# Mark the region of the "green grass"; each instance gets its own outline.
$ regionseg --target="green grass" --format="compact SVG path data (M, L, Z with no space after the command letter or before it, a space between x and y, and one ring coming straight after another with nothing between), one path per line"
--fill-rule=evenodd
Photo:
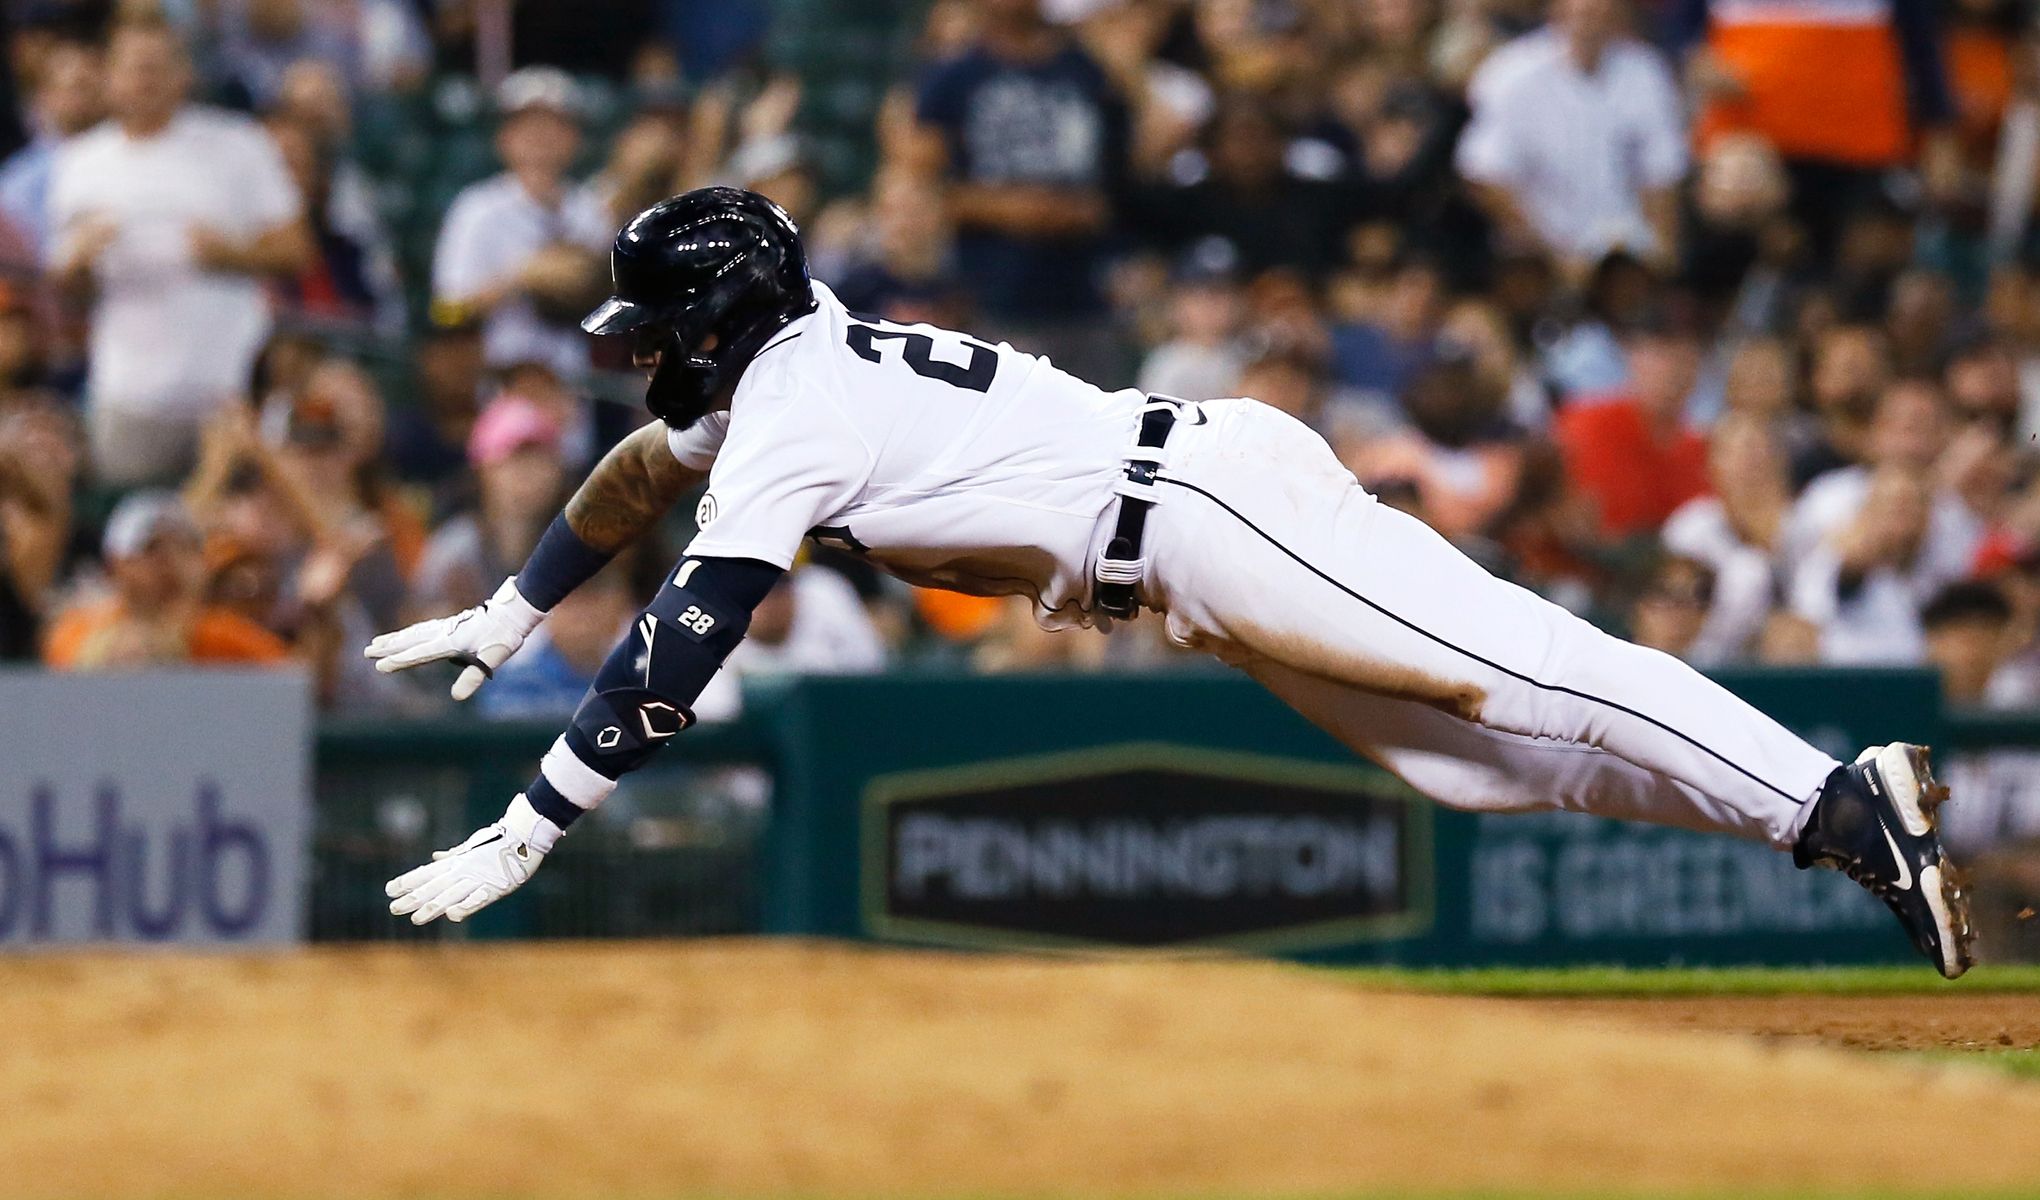
M1532 998L1631 998L1727 996L1904 996L1967 993L1988 994L2033 994L2040 1003L2040 965L1986 966L1955 981L1943 981L1923 966L1899 966L1815 968L1623 968L1619 967L1434 969L1342 968L1339 975L1365 986L1460 995ZM1924 1061L1981 1066L2040 1081L2040 1048L1909 1051L1904 1056Z
M1929 1062L1983 1066L2025 1079L2040 1080L2040 1050L2026 1049L1996 1049L1974 1050L1948 1049L1910 1053L1906 1056Z
M1874 996L1959 993L2040 993L2040 966L1988 966L1975 969L1958 981L1944 981L1924 965L1816 968L1624 968L1620 967L1429 969L1355 968L1338 971L1344 977L1369 986L1457 994L1521 997L1586 997L1848 995Z

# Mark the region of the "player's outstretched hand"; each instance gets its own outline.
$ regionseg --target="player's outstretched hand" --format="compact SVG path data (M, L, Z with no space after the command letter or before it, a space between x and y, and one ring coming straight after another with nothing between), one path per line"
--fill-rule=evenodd
M468 699L520 646L545 617L517 591L514 579L508 579L487 602L452 616L425 621L375 638L365 649L365 656L374 662L379 672L390 673L437 661L452 660L465 665L450 691L456 701Z
M434 852L433 861L393 879L385 886L393 916L409 915L413 923L421 926L442 915L457 923L518 888L531 877L562 832L536 812L521 793L497 822L478 830L454 848Z

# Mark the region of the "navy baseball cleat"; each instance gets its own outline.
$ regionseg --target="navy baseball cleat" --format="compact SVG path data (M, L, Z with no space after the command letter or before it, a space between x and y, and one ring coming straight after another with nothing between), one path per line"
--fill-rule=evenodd
M1825 785L1792 852L1799 867L1824 866L1840 870L1885 902L1902 923L1915 945L1949 980L1962 975L1972 964L1973 935L1968 897L1938 837L1936 809L1947 799L1947 789L1933 781L1926 747L1899 742L1865 750L1852 765L1836 769Z

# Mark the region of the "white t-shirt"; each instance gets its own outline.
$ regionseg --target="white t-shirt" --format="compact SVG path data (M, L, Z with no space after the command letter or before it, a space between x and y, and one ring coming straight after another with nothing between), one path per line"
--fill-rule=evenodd
M794 570L786 579L794 609L792 622L783 641L771 645L749 636L733 650L724 667L746 676L801 673L856 673L882 670L886 660L886 644L853 586L843 576L828 568L809 565Z
M586 185L569 185L557 210L540 205L514 176L503 173L464 188L449 207L436 244L433 266L433 292L436 299L460 303L517 272L541 249L557 242L598 252L609 247L615 227L598 193ZM483 320L483 353L488 364L501 366L530 361L544 362L570 379L587 371L589 340L575 326L546 323L526 299L513 298L498 307Z
M1761 549L1743 542L1735 530L1719 497L1705 496L1689 501L1674 512L1660 532L1666 550L1704 563L1716 572L1712 601L1701 630L1685 657L1695 665L1708 668L1744 659L1763 628L1774 603L1777 581L1771 558Z
M1842 467L1822 473L1807 484L1788 515L1781 539L1781 554L1787 562L1796 562L1815 552L1819 546L1856 518L1870 492L1871 472L1859 465ZM1985 532L1984 526L1955 494L1941 489L1934 494L1929 517L1925 557L1948 564L1951 570L1964 572Z
M199 416L246 388L252 363L270 329L270 308L261 282L250 276L201 270L193 261L190 242L193 229L206 225L232 239L248 240L299 217L301 200L274 142L258 124L237 114L188 106L154 137L135 139L109 121L67 142L55 160L49 202L52 254L63 254L68 234L86 219L104 218L120 231L94 268L99 295L92 315L89 392L94 404L122 410Z
M1187 341L1171 341L1156 348L1143 363L1137 382L1143 391L1193 401L1219 399L1237 395L1239 377L1244 367L1246 353L1241 345L1231 341L1214 346L1201 345Z
M811 565L795 569L782 585L790 589L795 612L784 640L769 645L749 636L736 647L693 705L699 720L732 720L741 710L741 679L788 674L854 674L883 670L887 657L886 644L853 586L836 571Z
M1655 249L1656 238L1639 202L1644 190L1674 186L1687 172L1688 153L1679 92L1669 67L1658 53L1634 38L1616 38L1604 48L1592 74L1581 72L1562 37L1547 28L1521 37L1488 56L1467 87L1472 117L1457 146L1457 165L1467 179L1507 189L1541 238L1563 254L1591 258L1618 246L1645 253Z
M1837 665L1917 664L1925 660L1925 640L1918 613L1940 588L1967 576L1983 531L1981 525L1956 496L1943 490L1934 496L1921 546L1913 562L1903 571L1884 565L1870 572L1847 597L1840 591L1841 564L1832 544L1837 534L1857 516L1871 488L1871 472L1854 465L1826 472L1809 483L1788 515L1781 546L1781 561L1791 568L1789 601L1796 614L1822 627L1821 661Z
M1089 563L1145 399L1136 389L1109 393L1056 368L1043 358L939 328L853 318L826 287L815 285L820 307L776 336L744 371L729 412L708 417L668 438L677 459L695 470L713 464L689 555L748 558L788 567L806 535L851 549L908 582L979 595L1029 595L1049 628L1088 622L1080 608L1090 589Z

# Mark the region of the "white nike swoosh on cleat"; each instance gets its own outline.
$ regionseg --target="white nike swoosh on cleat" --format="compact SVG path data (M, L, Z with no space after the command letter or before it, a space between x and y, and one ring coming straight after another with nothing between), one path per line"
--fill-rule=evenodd
M1880 830L1883 834L1898 866L1899 878L1895 885L1902 890L1909 890L1913 882L1913 875L1910 866L1884 821L1879 817Z

